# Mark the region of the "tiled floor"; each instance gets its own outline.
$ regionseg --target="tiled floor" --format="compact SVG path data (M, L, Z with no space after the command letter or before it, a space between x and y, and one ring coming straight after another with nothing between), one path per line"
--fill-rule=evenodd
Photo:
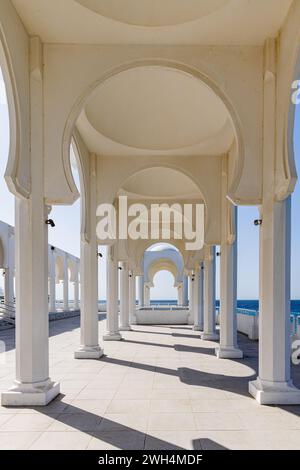
M201 341L198 334L189 327L182 326L166 327L134 326L134 331L123 333L125 341L105 343L105 357L100 360L73 360L73 353L79 343L79 317L50 323L50 352L51 378L61 382L61 396L45 408L0 408L0 449L235 449L300 449L300 406L286 407L261 407L247 394L248 380L255 378L257 362L257 344L240 335L240 344L245 353L245 359L236 361L217 359L214 354L215 343ZM7 353L0 355L0 390L6 390L11 384L14 373L14 329L0 333L0 340L5 341ZM300 365L293 372L295 382L300 387ZM101 335L104 330L104 319L99 324Z

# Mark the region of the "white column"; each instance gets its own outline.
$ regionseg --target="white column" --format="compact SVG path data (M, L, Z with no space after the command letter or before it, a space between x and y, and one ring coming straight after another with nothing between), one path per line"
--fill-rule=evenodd
M188 294L189 302L188 300L189 308L189 324L194 325L194 293L193 295L194 287L193 276L191 273L188 277Z
M142 307L144 304L144 276L139 275L138 278L138 303L139 307Z
M194 273L193 278L192 284L193 284L192 290L193 300L193 320L194 330L198 331L197 324L198 317L199 299L199 288L198 290L199 282L199 272L197 268Z
M14 271L12 267L7 267L6 269L5 267L4 284L4 300L6 305L12 305L14 302Z
M194 289L197 293L194 297L194 330L197 331L203 331L204 324L203 297L203 275L202 262L199 270L196 274L194 282Z
M177 288L178 296L178 305L181 306L183 305L183 283L180 283Z
M144 305L148 307L150 306L150 287L148 285L144 284Z
M48 216L44 206L40 185L36 180L32 187L32 195L31 200L16 199L15 219L16 267L16 379L14 385L8 392L2 393L2 406L45 405L60 393L59 385L52 382L49 377L48 323L48 264L47 241L47 228L45 221Z
M188 276L184 276L183 279L183 304L184 306L188 306Z
M300 403L300 391L293 384L291 380L290 362L291 356L290 331L290 241L291 237L290 208L290 198L284 201L275 202L269 207L265 207L262 214L263 220L260 232L260 303L259 326L259 374L257 379L249 384L249 391L257 400L261 404L275 404L279 405Z
M215 247L205 246L204 274L204 322L203 333L201 336L202 340L214 341L218 340L219 337L216 331L215 304Z
M64 265L64 269L63 288L63 309L64 311L68 311L69 309L69 273L68 268L67 259L65 259Z
M15 270L14 261L14 249L15 251L14 244L13 231L9 230L8 238L7 255L7 266L4 271L4 299L5 303L9 306L14 304L14 274Z
M74 308L75 310L79 310L79 284L78 273L77 273L75 282L74 283Z
M119 332L118 297L118 264L116 254L116 246L112 246L108 248L107 257L107 317L106 324L107 332L105 336L103 337L104 341L117 341L122 339L122 338Z
M259 333L259 371L258 378L254 381L249 383L249 390L259 403L272 405L300 404L300 390L296 389L291 380L290 362L291 358L290 329L290 286L291 236L291 199L281 200L276 193L276 157L283 149L276 149L276 103L277 93L276 73L273 68L276 63L276 40L268 40L265 49L264 100L263 151L263 193L261 211L262 224L260 228L260 294Z
M53 250L50 250L50 257L49 278L49 311L51 312L55 312L56 310L56 287L55 266L55 258Z
M126 331L130 330L129 321L129 271L127 262L121 262L120 281L120 326L119 331Z
M216 355L220 358L243 358L243 352L238 348L237 339L237 317L236 313L237 301L237 207L234 207L227 198L227 158L223 157L222 187L222 211L220 271L220 344L216 349Z
M16 276L16 379L12 388L7 392L2 393L2 405L9 406L37 406L46 405L60 393L59 383L53 383L49 377L49 352L48 345L49 339L48 322L48 227L45 223L49 212L44 203L44 175L43 108L42 45L38 38L32 38L30 42L31 47L30 78L31 131L30 156L31 162L30 169L31 193L28 199L16 198L15 219L15 254Z
M99 345L98 316L98 249L96 233L96 186L97 182L96 167L96 155L90 155L90 177L89 206L90 232L87 237L86 234L81 234L80 278L81 280L81 307L80 316L81 328L80 332L81 336L80 345L79 349L75 351L75 359L98 359L103 355L103 351Z
M129 325L136 324L135 309L136 311L136 279L135 275L131 272L129 279Z

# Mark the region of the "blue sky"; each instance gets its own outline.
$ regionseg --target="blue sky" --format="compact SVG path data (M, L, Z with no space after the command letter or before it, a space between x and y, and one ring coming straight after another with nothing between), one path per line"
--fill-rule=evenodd
M258 253L259 243L259 229L253 225L253 221L259 213L256 207L240 207L238 213L238 299L258 299L258 269L259 257ZM49 243L68 251L78 256L80 255L80 202L78 201L72 206L55 206L52 211L51 216L55 221L56 225L54 229L49 228ZM300 207L300 183L298 183L292 199L292 275L291 279L292 289L292 298L300 299L300 219L299 215ZM7 159L9 143L9 130L7 108L4 83L0 72L0 179L4 173ZM151 293L151 299L171 299L176 298L176 291L173 287L173 280L172 275L166 272L161 272L156 275L154 280L155 286ZM3 178L0 187L0 219L14 226L14 200L7 188ZM296 163L300 175L300 105L297 106L294 143L296 152ZM99 260L99 295L101 299L105 298L106 287L105 270L105 256ZM217 261L217 297L219 292L219 265ZM57 288L58 297L62 297L62 289ZM102 246L100 250L105 255L106 250ZM3 280L0 275L0 288ZM79 180L75 173L75 180Z

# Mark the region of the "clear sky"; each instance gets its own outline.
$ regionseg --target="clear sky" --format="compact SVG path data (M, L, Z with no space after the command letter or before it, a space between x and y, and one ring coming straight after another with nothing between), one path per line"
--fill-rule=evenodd
M253 220L257 218L258 212L257 207L240 207L238 213L238 299L258 299L258 239L259 229L253 225ZM54 206L51 215L56 224L55 228L49 228L49 243L78 256L80 255L80 202L78 201L72 206ZM8 114L3 80L0 72L0 182L0 219L14 226L14 200L7 188L3 176L7 160L9 141L9 135ZM300 300L300 219L299 215L300 207L300 183L298 183L292 201L292 298ZM156 275L154 280L155 286L151 293L151 299L176 299L176 291L173 286L173 279L171 273L161 272ZM99 249L104 255L99 262L99 295L101 299L105 298L106 286L105 271L105 255L106 251L103 247ZM295 144L297 167L300 175L300 105L298 105L296 115L294 144ZM219 292L219 264L217 260L217 297ZM58 297L62 298L62 289L57 289ZM75 179L78 183L78 176L74 170ZM0 287L3 281L0 275Z

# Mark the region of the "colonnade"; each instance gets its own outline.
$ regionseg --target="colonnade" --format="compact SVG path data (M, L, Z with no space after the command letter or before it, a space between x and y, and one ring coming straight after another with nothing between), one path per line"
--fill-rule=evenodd
M260 315L260 343L259 376L256 381L250 383L250 392L262 403L297 402L299 391L293 387L290 377L289 324L289 317L281 312L287 312L288 286L290 219L290 200L275 204L271 211L270 217L260 229L261 248L260 253L260 294L261 308L264 307L264 316ZM2 403L7 404L46 404L58 393L59 387L49 379L48 352L48 318L39 314L41 310L46 311L45 296L37 293L47 290L47 275L41 276L42 272L47 272L45 264L47 249L47 230L35 231L36 240L26 239L22 229L22 238L16 226L16 261L19 273L16 284L17 294L24 300L17 305L16 319L17 335L16 339L17 361L16 385L8 392L2 394ZM221 340L216 350L218 358L242 358L242 352L237 346L236 309L236 288L237 274L236 237L229 238L224 235L221 246L220 259L221 288L220 293L220 338L216 330L215 307L215 276L216 248L212 246L204 246L204 260L185 278L182 288L189 281L189 302L195 330L200 331L202 340L214 341ZM122 339L121 331L129 329L135 323L134 314L136 306L136 274L130 268L130 260L119 263L117 245L108 248L107 265L107 331L103 338L104 341L118 341ZM81 242L81 345L75 353L75 358L99 358L104 353L99 344L98 327L98 316L97 245L95 236L93 240ZM19 200L17 207L17 220L24 225L31 207ZM139 304L144 305L143 275L138 275L138 281ZM33 244L35 252L38 246L44 255L43 263L36 257L28 257L28 251L33 250ZM266 231L271 227L273 231L271 238L273 245L265 237ZM236 224L236 208L227 212ZM275 387L266 397L264 388L266 384ZM268 355L270 351L278 359L270 365ZM27 294L33 291L27 283L36 285L34 298ZM29 324L34 324L40 333L37 338ZM120 318L118 301L119 295L119 272L120 274ZM28 354L31 350L31 368L28 367ZM276 269L279 263L287 269ZM53 275L49 282L53 287ZM269 296L265 295L267 285ZM50 264L50 274L54 266ZM284 219L286 224L278 223Z
M79 278L80 264L80 259L58 248L49 245L48 250L48 267L49 271L48 284L49 306L49 311L53 313L60 309L64 311L75 310L79 310L80 307L79 302L80 282ZM62 305L58 307L57 304L57 285L62 283L62 290L63 296ZM70 285L73 285L73 302L70 301Z
M61 307L64 311L72 310L79 310L79 285L80 281L79 277L80 263L79 258L65 251L53 246L48 245L48 304L49 312L57 312L57 284L63 283L63 303ZM7 223L0 221L0 243L2 254L2 259L0 259L0 266L3 270L4 284L3 294L4 300L4 304L9 307L14 305L15 301L15 229ZM70 284L73 285L73 302L70 301L70 295L69 288Z

